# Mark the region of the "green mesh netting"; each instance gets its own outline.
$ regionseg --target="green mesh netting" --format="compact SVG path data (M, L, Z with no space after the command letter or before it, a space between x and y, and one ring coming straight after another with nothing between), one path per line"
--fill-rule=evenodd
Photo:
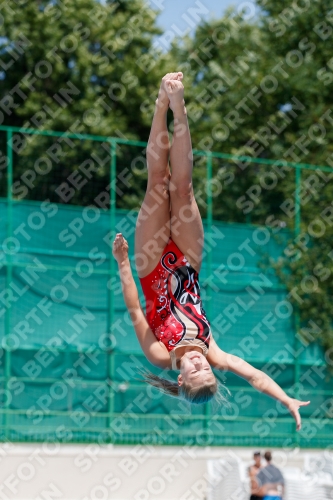
M0 204L0 240L4 242L0 256L0 329L2 342L0 372L1 393L0 436L2 440L25 441L54 440L69 442L134 443L220 445L244 445L278 446L295 441L295 424L286 411L269 398L256 392L243 380L231 374L217 374L222 384L226 384L231 392L229 407L216 408L213 404L192 409L143 385L136 367L148 367L156 373L143 356L124 305L117 277L111 274L110 242L114 233L122 226L127 213L119 209L116 215L116 227L111 227L110 211L29 201L13 202L13 226L16 230L11 240L7 240L7 205L4 199ZM286 292L271 271L260 266L267 255L277 259L289 234L281 232L279 243L267 229L243 224L214 222L214 228L205 226L207 252L200 277L204 306L211 322L214 335L221 349L234 353L266 371L285 389L293 391L295 380L295 332L293 317L285 303ZM300 397L312 400L312 405L302 411L304 418L304 431L298 435L298 444L305 446L324 446L329 444L332 426L326 417L330 412L330 392L332 385L324 368L308 373L310 366L324 363L322 351L318 345L311 345L300 352ZM133 254L134 217L128 217L125 234ZM249 250L240 254L239 248L245 241ZM310 417L317 408L316 422Z

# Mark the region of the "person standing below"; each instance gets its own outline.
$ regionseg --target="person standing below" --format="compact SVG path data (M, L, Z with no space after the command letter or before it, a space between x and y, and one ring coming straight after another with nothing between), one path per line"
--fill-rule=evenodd
M262 500L262 497L257 495L257 484L256 477L258 473L262 468L261 463L261 454L259 451L255 451L253 455L254 464L250 466L249 465L248 471L250 479L251 487L251 493L250 500Z
M259 471L255 478L257 485L256 495L263 500L282 500L284 493L284 479L282 474L280 470L275 466L271 463L272 459L272 455L270 451L266 451L264 455L267 465Z

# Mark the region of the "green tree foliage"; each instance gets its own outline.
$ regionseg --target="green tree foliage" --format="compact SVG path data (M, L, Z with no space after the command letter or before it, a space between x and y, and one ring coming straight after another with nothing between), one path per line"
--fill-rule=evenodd
M22 0L6 4L2 10L1 43L2 67L1 77L3 105L2 124L46 130L69 131L106 136L123 136L130 139L147 138L151 119L151 106L144 105L151 95L156 96L160 77L168 58L157 53L153 47L154 37L160 32L155 23L156 12L146 8L143 0L99 2L95 0L65 0L53 1ZM14 196L41 199L46 195L59 202L68 201L65 196L61 197L56 191L57 186L88 157L94 153L103 159L96 175L69 200L73 203L89 203L108 183L110 158L108 145L75 141L68 142L37 136L27 141L21 136L14 138L15 149ZM37 175L33 182L21 182L21 176L26 170L36 171L36 161L46 153L52 164L52 171L47 175ZM130 158L125 151L118 151L120 159ZM152 69L154 59L159 58L159 68ZM44 163L38 170L48 170ZM4 137L0 149L5 150Z
M113 135L119 130L133 137L140 137L143 124L141 105L147 93L156 91L156 75L146 71L144 56L152 47L153 37L161 32L155 25L155 13L145 8L143 1L98 3L94 0L65 0L57 2L29 0L8 6L2 12L4 19L1 33L4 38L2 47L3 93L10 93L20 81L21 92L12 93L15 103L11 112L5 115L4 123L19 126L29 123L33 127L48 127L55 130L65 130L75 124L76 131L94 134ZM40 116L33 116L42 109L45 113L45 120ZM46 105L51 111L47 117ZM67 88L69 96L62 90Z

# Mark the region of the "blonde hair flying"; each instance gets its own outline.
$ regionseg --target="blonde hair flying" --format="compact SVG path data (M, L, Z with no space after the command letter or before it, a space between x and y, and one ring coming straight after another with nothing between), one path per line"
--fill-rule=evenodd
M183 383L180 387L177 382L175 382L158 376L146 370L142 373L145 382L159 389L164 393L171 396L181 398L191 403L198 404L206 403L219 394L217 381L214 377L214 383L206 384L196 387L192 387L187 383Z

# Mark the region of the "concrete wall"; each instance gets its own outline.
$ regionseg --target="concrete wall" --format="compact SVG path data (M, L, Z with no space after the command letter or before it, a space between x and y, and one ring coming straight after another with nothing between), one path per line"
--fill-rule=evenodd
M31 500L49 500L53 499L74 500L203 500L207 483L206 460L212 458L221 458L227 455L236 455L246 462L250 462L254 450L249 448L215 448L132 446L118 446L39 444L22 444L2 443L0 447L0 500ZM304 451L294 450L273 450L274 463L280 467L303 467Z

